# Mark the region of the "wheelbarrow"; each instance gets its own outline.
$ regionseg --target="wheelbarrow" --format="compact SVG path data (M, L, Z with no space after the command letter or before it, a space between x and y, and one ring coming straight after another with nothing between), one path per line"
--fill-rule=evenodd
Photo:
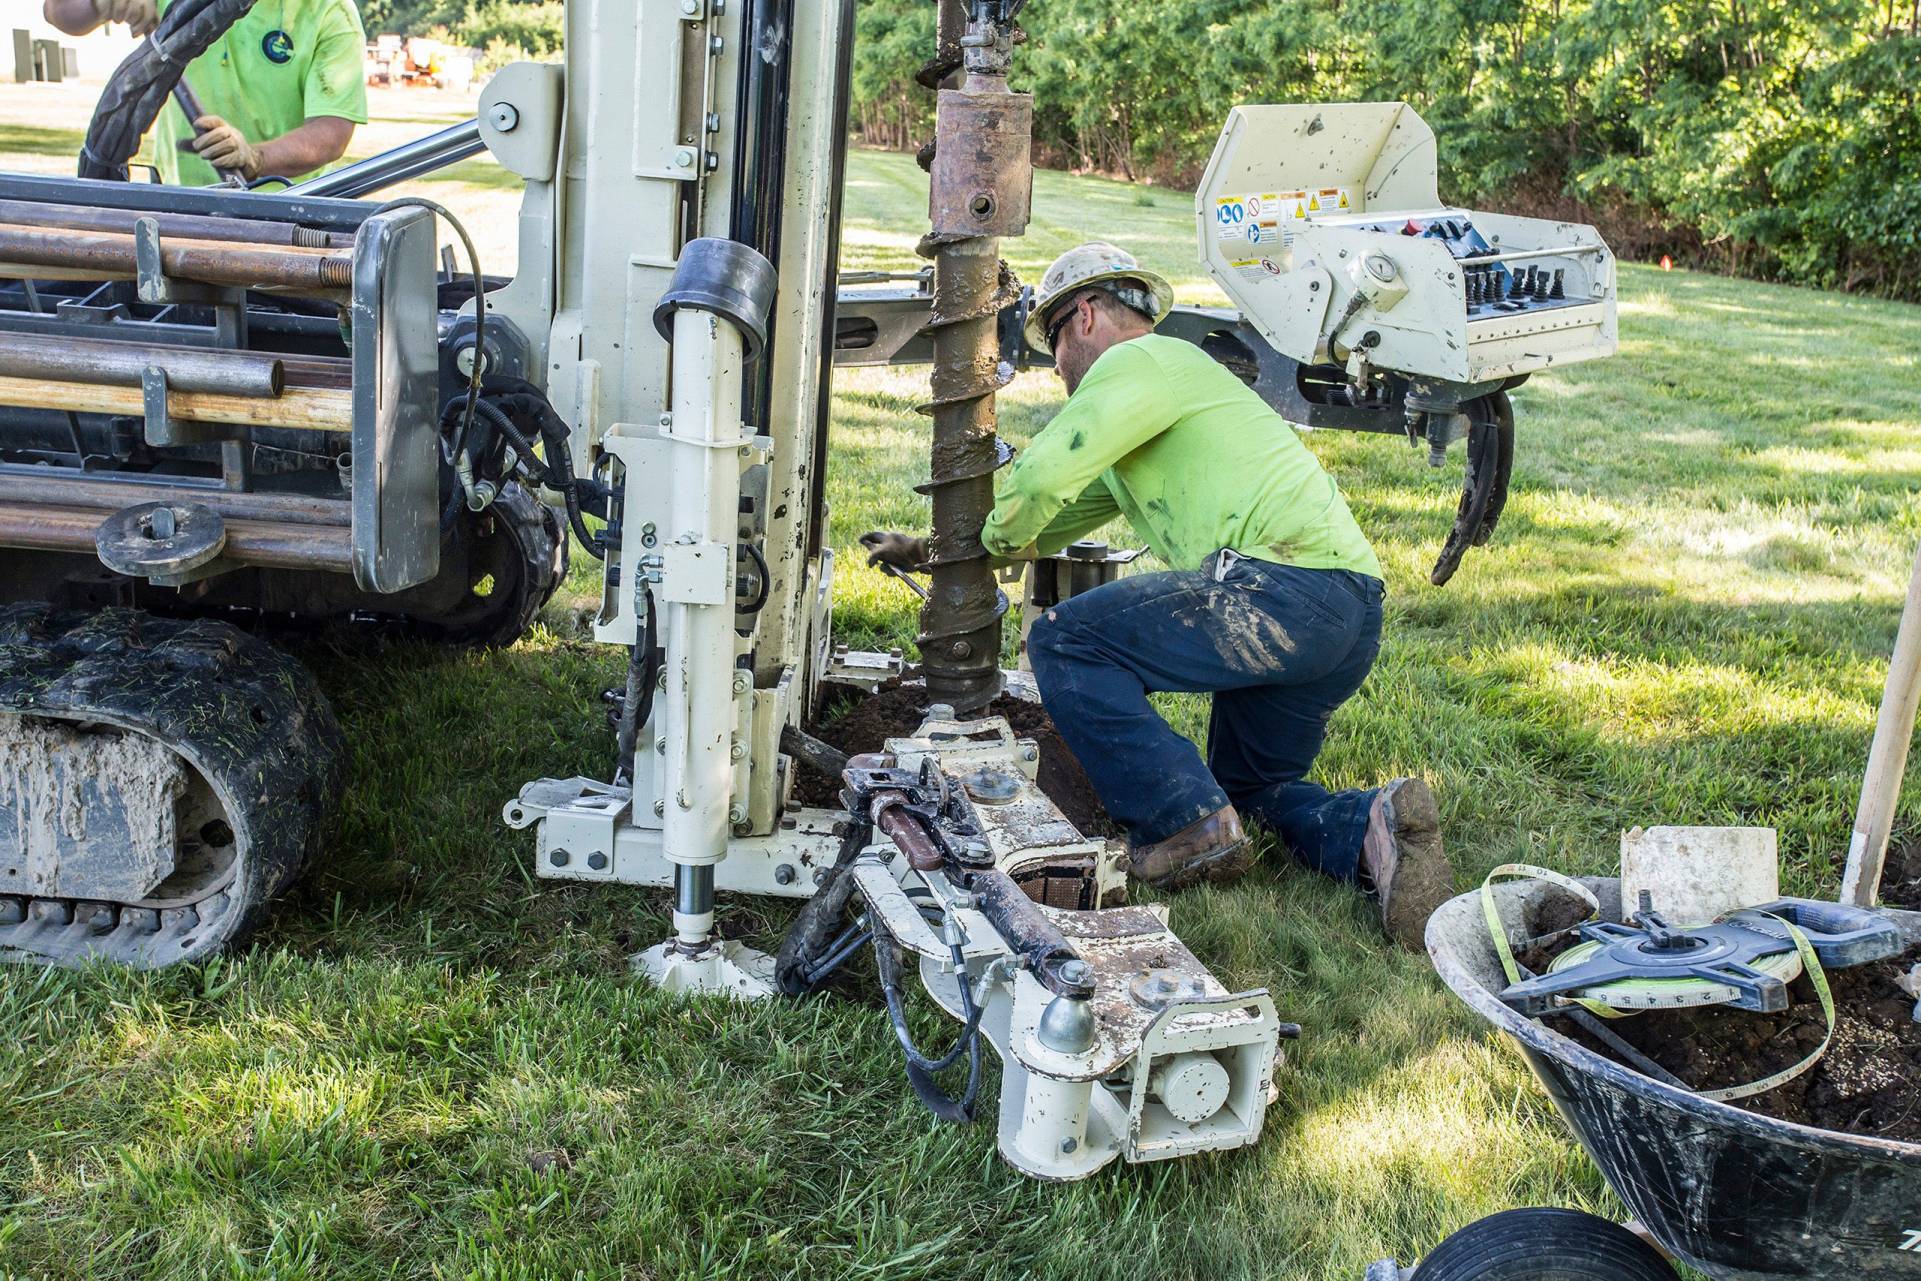
M1385 1260L1368 1271L1372 1281L1673 1281L1672 1258L1718 1281L1921 1277L1921 1144L1833 1132L1765 1117L1679 1089L1592 1052L1546 1023L1524 1017L1498 999L1506 981L1478 892L1454 898L1431 917L1425 939L1438 973L1459 998L1514 1040L1575 1135L1634 1218L1639 1234L1605 1219L1566 1210L1524 1209L1489 1217L1458 1231L1411 1271ZM1510 939L1545 934L1546 907L1568 903L1567 892L1539 881L1510 881L1492 887ZM1621 920L1619 881L1592 877L1582 882L1599 897L1604 918ZM1921 941L1921 914L1877 908L1896 922L1909 944Z

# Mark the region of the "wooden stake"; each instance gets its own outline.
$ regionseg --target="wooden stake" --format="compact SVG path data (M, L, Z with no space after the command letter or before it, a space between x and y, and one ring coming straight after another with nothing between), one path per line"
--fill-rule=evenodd
M1869 756L1841 892L1841 902L1856 906L1872 906L1877 900L1892 827L1921 696L1921 551L1917 551Z

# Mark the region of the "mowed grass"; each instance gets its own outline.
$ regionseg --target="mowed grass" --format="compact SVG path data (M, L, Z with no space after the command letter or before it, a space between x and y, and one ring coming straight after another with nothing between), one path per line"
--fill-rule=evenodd
M1387 948L1356 895L1291 868L1278 849L1240 886L1172 899L1176 930L1229 984L1269 986L1284 1016L1302 1023L1259 1147L1044 1187L1016 1175L995 1156L992 1124L937 1126L911 1101L885 1019L873 1004L840 998L752 1007L664 998L628 976L624 955L666 934L664 897L643 890L562 888L534 878L529 840L499 824L500 805L528 778L612 770L600 690L617 682L621 658L585 638L592 569L577 566L567 591L513 650L475 655L346 635L300 645L352 737L353 768L329 851L241 956L168 974L0 971L0 1271L35 1277L1157 1277L1353 1281L1375 1256L1415 1257L1471 1218L1521 1203L1620 1210L1513 1053L1461 1009L1420 959ZM1416 772L1435 784L1463 890L1505 860L1597 873L1611 866L1622 826L1660 822L1776 825L1790 889L1833 890L1912 547L1921 309L1633 267L1624 270L1621 356L1537 378L1516 394L1521 447L1506 521L1445 590L1424 583L1458 495L1459 452L1440 473L1394 439L1311 436L1389 566L1387 641L1369 685L1336 717L1319 772L1334 787ZM859 563L854 540L867 527L924 525L921 371L845 371L837 380L830 494L840 630L857 643L911 640L915 598ZM1096 234L1135 248L1195 302L1211 297L1191 252L1191 203L1183 194L1040 174L1032 234L1006 247L1024 279L1064 246ZM908 268L925 212L925 180L907 158L855 153L849 178L847 266ZM1052 374L1033 373L1002 397L1006 434L1025 440L1062 402ZM728 901L727 925L770 947L791 910L780 902ZM1205 704L1173 697L1168 714L1198 732Z

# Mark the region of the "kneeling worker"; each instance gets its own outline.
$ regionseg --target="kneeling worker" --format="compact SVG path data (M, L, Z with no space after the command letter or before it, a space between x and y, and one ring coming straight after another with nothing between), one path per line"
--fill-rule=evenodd
M364 30L354 0L261 0L189 66L185 76L204 113L191 122L172 98L162 109L154 133L154 162L164 182L177 185L213 185L221 180L215 168L233 171L249 181L270 175L296 181L334 163L344 155L357 125L367 121ZM168 7L168 0L44 0L44 19L68 35L81 36L108 22L126 22L138 36L152 31Z
M1065 253L1045 272L1026 335L1032 345L1051 352L1070 399L1007 471L982 537L990 553L1008 559L1052 553L1122 513L1171 571L1129 576L1067 600L1033 622L1027 650L1043 703L1113 817L1128 829L1133 875L1165 890L1237 877L1254 861L1238 810L1276 832L1297 861L1374 894L1389 934L1418 948L1426 918L1452 891L1434 798L1423 780L1402 778L1379 788L1333 793L1306 779L1332 713L1358 690L1378 654L1384 590L1380 565L1332 479L1287 423L1229 371L1191 343L1152 332L1173 305L1169 283L1114 246L1094 242ZM1206 761L1152 709L1150 691L1212 692ZM924 539L873 532L863 538L874 559L909 568L927 560Z

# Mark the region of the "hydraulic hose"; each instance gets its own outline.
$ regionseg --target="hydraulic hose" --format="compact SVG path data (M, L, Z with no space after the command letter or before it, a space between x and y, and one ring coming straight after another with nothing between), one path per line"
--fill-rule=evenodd
M917 1097L936 1117L958 1123L972 1122L979 1088L981 1063L978 1029L984 1008L974 1003L960 943L950 943L964 1017L963 1027L953 1047L940 1058L930 1058L917 1048L907 1027L901 988L901 958L898 947L890 940L876 941L875 955L890 1021L906 1057L906 1075ZM960 1096L948 1095L934 1080L935 1074L956 1064L964 1053L968 1060L968 1080Z
M557 442L543 433L543 443L561 455L558 460L543 458L532 441L494 401L483 399L477 403L478 414L494 426L526 464L528 471L542 483L562 495L571 528L575 536L592 555L605 559L601 540L585 526L584 515L579 499L577 478L573 474L571 454L564 437Z
M155 29L118 65L101 94L81 149L78 177L124 181L129 177L128 162L137 151L185 69L252 8L256 0L180 0L166 9Z
M572 531L589 553L599 559L606 558L602 541L585 526L579 479L575 474L567 424L556 414L544 396L530 384L518 378L489 377L484 380L485 398L477 403L478 413L496 427L525 461L530 472L546 486L562 494ZM535 422L546 456L536 453L533 441L514 420L515 413ZM597 483L593 495L596 500L604 493Z

